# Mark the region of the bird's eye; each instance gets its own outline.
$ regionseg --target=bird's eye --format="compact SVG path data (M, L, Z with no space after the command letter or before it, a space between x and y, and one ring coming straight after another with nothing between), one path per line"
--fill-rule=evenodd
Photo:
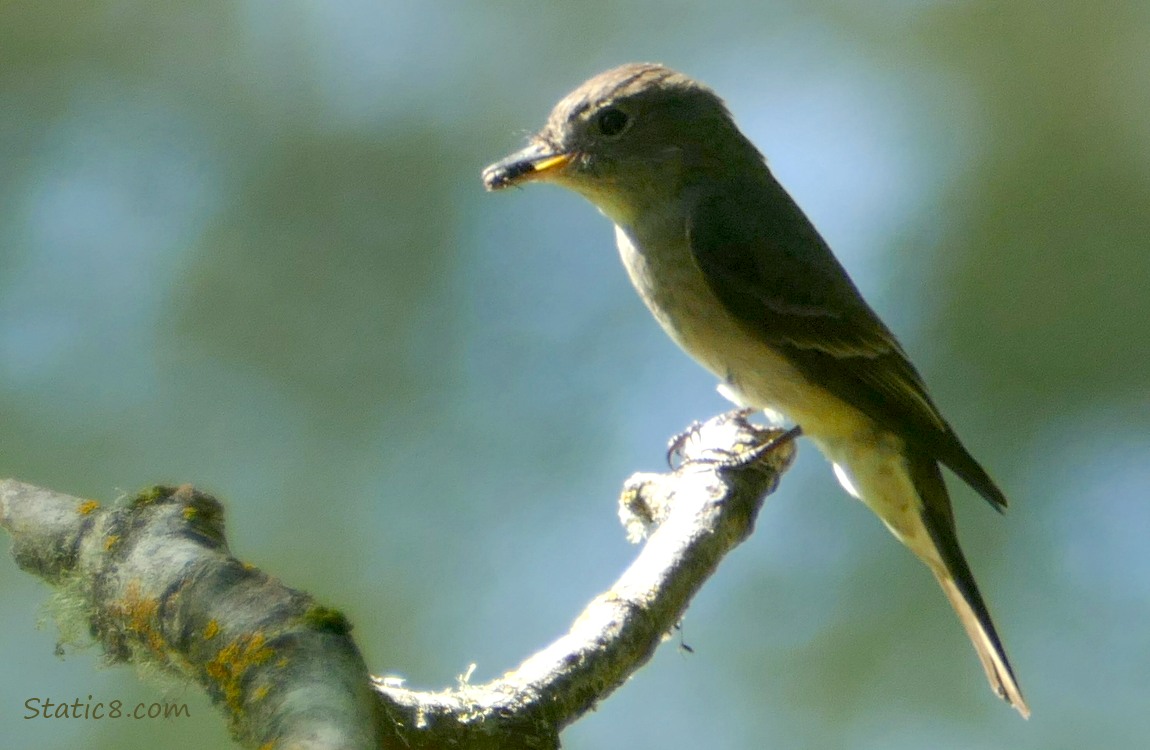
M610 137L618 136L627 128L630 123L630 118L626 113L619 109L614 107L608 107L598 114L594 120L599 131L603 136Z

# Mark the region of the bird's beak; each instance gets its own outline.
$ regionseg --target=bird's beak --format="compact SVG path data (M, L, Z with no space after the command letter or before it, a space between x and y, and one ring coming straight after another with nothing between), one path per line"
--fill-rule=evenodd
M482 177L485 188L490 191L498 190L532 180L545 179L555 175L565 168L576 156L572 153L555 152L554 148L539 140L483 170Z

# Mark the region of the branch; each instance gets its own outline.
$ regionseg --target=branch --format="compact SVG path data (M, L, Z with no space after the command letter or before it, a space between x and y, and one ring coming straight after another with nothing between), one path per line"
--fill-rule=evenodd
M614 585L587 605L568 633L489 684L422 693L370 678L343 615L230 556L224 536L222 508L216 500L189 487L157 487L112 508L10 480L0 481L0 523L13 537L13 555L19 566L59 588L61 631L89 629L109 660L160 669L196 681L226 713L234 736L243 746L266 748L558 748L560 731L600 702L646 662L724 556L750 534L763 499L793 459L795 446L788 441L745 466L730 469L732 456L780 435L780 431L755 428L740 417L720 417L694 429L681 448L682 466L668 474L636 474L625 483L619 511L633 541L650 534L640 555Z
M360 748L380 746L380 726L365 664L348 634L350 626L339 612L319 606L308 596L231 557L224 539L222 508L216 500L189 487L157 487L139 494L127 504L113 508L10 480L0 481L0 524L13 536L13 555L20 568L40 576L58 588L60 626L63 633L90 631L110 663L132 662L146 671L157 669L196 681L227 714L235 738L246 746L288 748Z

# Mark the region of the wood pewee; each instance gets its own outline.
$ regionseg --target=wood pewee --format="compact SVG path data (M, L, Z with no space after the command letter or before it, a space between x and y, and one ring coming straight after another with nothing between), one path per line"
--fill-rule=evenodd
M829 459L843 488L866 504L933 573L965 627L994 690L1025 717L1030 713L958 541L953 513L940 466L945 465L1001 511L1007 499L946 423L899 343L865 301L816 229L771 173L757 148L740 132L721 99L702 84L658 64L629 64L595 76L560 101L528 147L487 168L482 176L489 191L540 179L580 192L614 222L618 249L635 288L668 335L722 381L722 390L742 406L775 411L799 426Z

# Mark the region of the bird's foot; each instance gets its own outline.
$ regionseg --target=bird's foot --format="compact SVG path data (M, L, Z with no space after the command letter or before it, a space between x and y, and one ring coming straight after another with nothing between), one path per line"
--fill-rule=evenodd
M771 434L769 438L745 450L726 451L724 456L706 459L717 468L721 470L739 469L747 467L757 462L775 450L793 441L802 435L802 427L796 426L780 434L776 432ZM745 416L738 418L745 422Z
M671 438L666 449L665 458L668 467L674 470L681 466L684 460L683 452L686 445L697 433L702 424L697 421L693 421L687 428Z
M752 408L737 408L720 415L715 421L721 424L732 423L746 433L759 436L769 433L770 437L757 444L741 442L736 445L734 450L724 450L720 456L713 455L716 451L707 451L710 455L706 455L693 459L724 469L740 468L754 463L778 447L797 438L801 433L801 428L796 427L780 435L777 430L768 432L750 423L748 418L759 410ZM672 438L668 445L666 458L669 468L678 469L685 461L685 450L689 442L697 437L703 425L696 421L685 430Z

